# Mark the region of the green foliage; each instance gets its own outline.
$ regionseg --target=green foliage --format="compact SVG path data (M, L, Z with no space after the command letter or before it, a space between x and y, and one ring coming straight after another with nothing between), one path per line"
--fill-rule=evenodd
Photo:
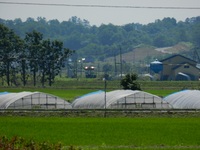
M0 24L0 32L1 30L0 39L0 78L6 76L7 85L10 86L11 82L18 86L17 81L17 76L20 71L22 81L24 86L27 84L28 78L31 73L33 76L33 85L36 86L37 78L41 75L41 82L43 87L45 83L48 79L50 87L54 81L56 75L60 74L61 68L65 66L65 59L71 55L72 51L63 47L63 42L56 40L52 41L48 40L43 40L43 34L34 30L30 33L26 33L25 39L23 40L18 37L13 31L3 25Z
M46 150L60 150L62 149L62 145L60 143L56 144L52 144L47 142L36 142L32 140L25 140L24 138L16 136L14 136L10 139L5 136L1 136L3 137L0 137L0 149L4 150L5 148L5 150L9 149L11 150L24 149L39 150L39 149Z
M113 56L114 52L118 51L116 45L121 45L124 53L129 51L138 45L141 44L151 45L156 47L160 47L171 46L183 41L184 42L190 42L195 45L199 46L198 42L200 17L187 18L184 22L182 21L177 22L176 19L167 17L161 20L156 20L155 22L144 25L136 23L132 23L121 26L117 26L110 24L106 25L102 24L100 27L91 26L87 20L82 20L74 16L67 21L60 22L57 20L50 20L48 21L44 18L38 17L36 21L32 18L28 18L24 23L21 19L9 20L5 20L1 19L0 23L14 30L20 37L24 38L26 35L25 33L33 31L33 29L43 34L44 38L53 40L55 39L63 41L64 47L75 50L80 55L85 58L89 56L98 59L110 56Z
M23 42L12 30L1 24L0 25L0 75L1 77L5 75L6 77L7 83L9 86L12 79L15 84L16 72L18 71L16 67L15 66L15 62L16 62L18 58L17 59L19 53L22 48L23 50Z
M74 62L74 66L76 66L76 61L80 58L92 58L100 67L98 67L98 71L103 71L109 74L120 69L116 67L106 66L102 67L103 66L100 61L104 61L108 57L118 56L120 47L121 45L122 53L130 52L131 51L140 45L150 45L154 47L160 47L171 46L181 42L188 42L197 47L199 47L199 37L200 17L189 18L184 21L177 22L174 18L166 18L144 25L136 23L132 23L121 26L116 26L112 24L98 26L91 26L87 20L82 20L76 17L73 17L67 21L60 22L57 20L51 20L47 21L45 18L39 17L37 19L29 18L23 23L21 19L7 20L0 19L1 35L0 50L1 56L0 61L0 77L8 83L5 84L18 86L21 85L26 86L31 83L35 85L39 83L43 86L52 85L55 81L55 76L60 72L65 56L71 55L70 49L74 49L77 54L71 57ZM124 73L126 73L137 70L139 74L144 71L138 67L141 62L134 58L134 65L125 62L125 58L122 64ZM146 59L148 64L154 56L150 54ZM74 78L78 73L79 69L74 69ZM11 59L12 55L16 56ZM128 60L132 59L131 55ZM51 62L47 61L51 58ZM118 61L117 59L115 65L116 65Z
M33 140L28 140L21 137L15 136L14 136L11 138L10 139L5 136L1 136L3 137L0 137L0 149L5 150L36 150L80 150L80 148L77 148L73 146L67 147L63 147L61 143L54 144L47 142L36 142Z
M198 24L196 24L193 28L193 32L192 30L193 34L193 37L192 38L193 42L196 47L200 47L200 23Z
M38 71L39 70L38 65L40 50L42 47L41 43L43 38L43 35L40 33L34 30L32 32L28 33L26 33L25 41L26 43L26 47L28 50L27 55L25 57L29 63L30 70L33 74L33 78L34 86L36 85L36 74Z
M141 90L140 85L137 81L138 77L137 74L126 74L124 78L122 79L120 84L121 84L122 87L123 85L123 89L139 90Z

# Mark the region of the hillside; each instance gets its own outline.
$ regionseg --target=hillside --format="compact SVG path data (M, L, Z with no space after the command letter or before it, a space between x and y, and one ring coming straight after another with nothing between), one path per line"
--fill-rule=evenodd
M192 47L191 43L186 43L182 42L180 43L179 43L171 47L157 48L154 50L167 54L181 54L185 52L189 52L190 51Z
M137 61L144 60L144 58L152 59L158 56L163 53L169 54L174 53L178 53L183 50L187 50L184 45L178 44L178 46L174 46L178 43L185 42L191 43L195 46L200 46L199 42L200 36L200 17L196 17L188 18L184 21L178 21L173 18L165 18L162 20L157 20L153 23L151 23L144 25L136 23L132 23L121 26L117 26L112 24L104 25L103 23L100 27L90 25L89 21L83 20L76 17L73 17L67 21L60 22L57 20L47 20L44 18L38 17L37 20L30 18L23 22L20 18L13 20L6 20L0 19L0 24L4 25L15 32L20 38L24 39L26 35L34 30L41 33L43 35L43 39L58 40L63 42L63 46L72 50L75 50L76 54L76 59L85 58L91 58L97 61L103 61L107 58L113 57L113 55L117 55L120 46L124 55L126 61ZM151 47L143 48L145 47L135 47L139 45L150 45ZM153 51L152 47L156 47L157 52Z
M144 46L138 47L129 52L122 54L122 60L128 63L135 63L142 62L149 63L154 60L157 59L162 59L170 55L175 54L180 54L185 55L185 53L189 54L191 55L186 57L191 57L192 55L192 50L191 52L192 46L190 43L186 43L182 42L170 47L155 48L155 47L148 46ZM106 62L112 62L114 58L115 57L110 57L106 59ZM118 54L116 57L117 60L119 60L120 55Z

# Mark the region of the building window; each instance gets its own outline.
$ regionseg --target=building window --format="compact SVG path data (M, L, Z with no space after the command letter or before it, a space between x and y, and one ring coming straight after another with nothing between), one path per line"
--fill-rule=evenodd
M191 66L187 65L184 65L184 68L189 68Z

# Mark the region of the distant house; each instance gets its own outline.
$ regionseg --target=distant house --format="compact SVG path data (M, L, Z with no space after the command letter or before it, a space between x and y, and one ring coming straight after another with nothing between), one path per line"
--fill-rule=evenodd
M161 77L160 75L161 80L199 80L200 73L200 69L198 68L197 67L197 62L193 60L177 54L160 61L163 65L163 70L161 72Z

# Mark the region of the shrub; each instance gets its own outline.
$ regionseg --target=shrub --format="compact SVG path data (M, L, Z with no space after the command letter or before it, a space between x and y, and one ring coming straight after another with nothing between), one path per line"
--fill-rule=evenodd
M139 90L141 90L140 85L137 81L138 77L137 74L126 74L126 75L121 81L120 83L122 87L123 85L123 89Z
M41 143L33 141L34 140L26 140L20 137L15 136L10 139L5 136L1 136L0 139L0 149L5 150L17 150L21 149L26 150L62 150L60 149L65 150L63 149L68 150L74 150L78 149L73 146L67 147L66 145L65 149L61 144L62 143L53 144L46 142L41 142Z

